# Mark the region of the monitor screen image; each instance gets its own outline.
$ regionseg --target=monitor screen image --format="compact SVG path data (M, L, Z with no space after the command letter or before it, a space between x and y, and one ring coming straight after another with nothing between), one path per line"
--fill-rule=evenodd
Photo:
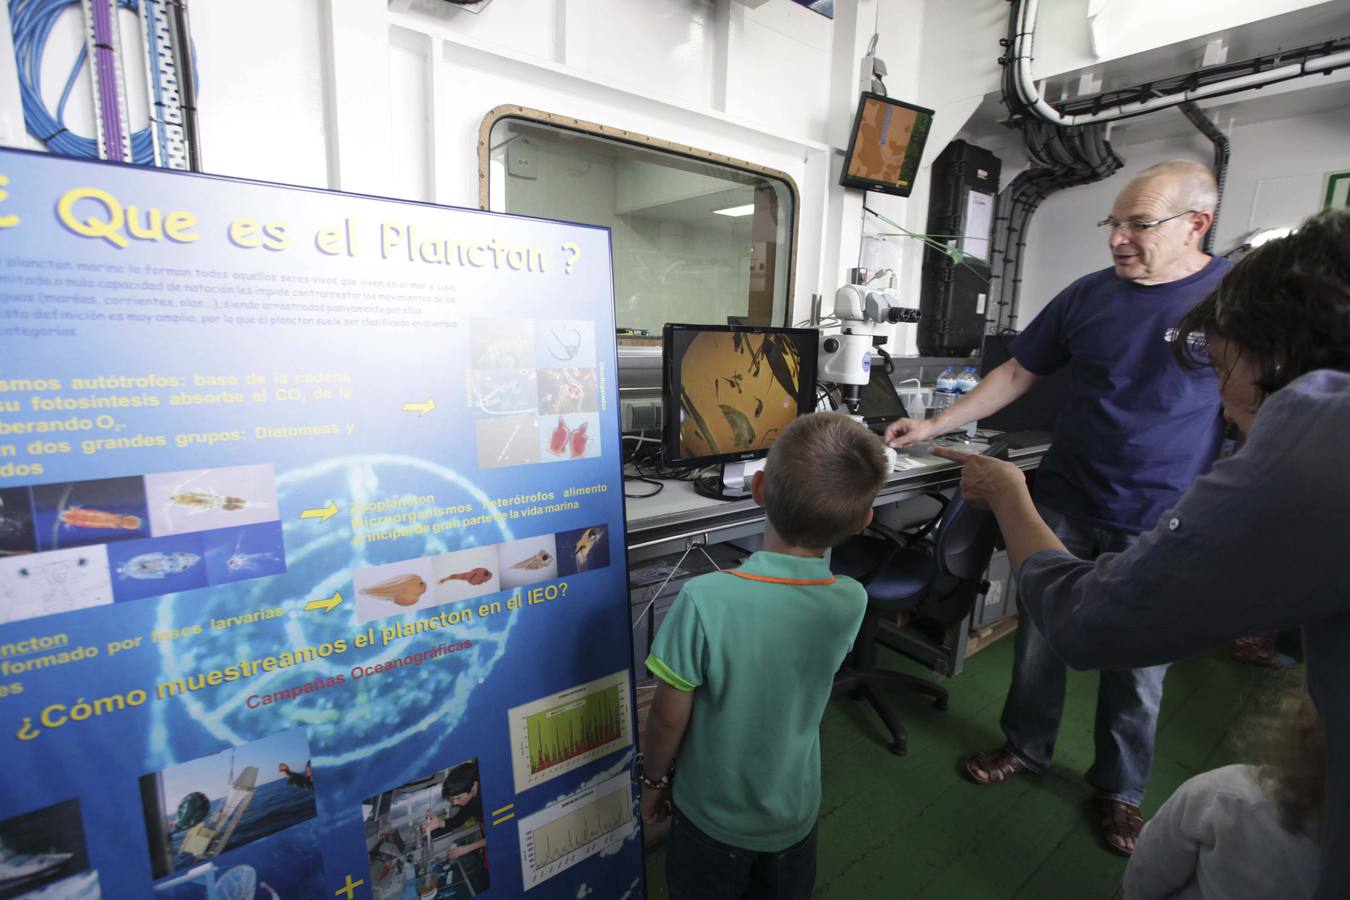
M932 121L933 110L897 101L874 93L862 93L856 114L840 182L842 186L860 188L903 196L910 195Z
M752 459L766 454L775 437L797 416L814 410L819 332L815 330L765 327L668 324L663 328L663 450L667 464L713 463Z

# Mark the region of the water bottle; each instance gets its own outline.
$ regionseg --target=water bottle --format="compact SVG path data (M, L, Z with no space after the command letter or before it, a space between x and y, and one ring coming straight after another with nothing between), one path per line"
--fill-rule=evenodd
M979 382L978 373L974 366L965 366L956 380L957 397L964 396L974 389ZM977 423L972 420L965 428L968 438L973 439L976 433Z
M949 366L937 377L936 386L929 411L932 416L936 416L956 402L958 395L957 376L954 367Z

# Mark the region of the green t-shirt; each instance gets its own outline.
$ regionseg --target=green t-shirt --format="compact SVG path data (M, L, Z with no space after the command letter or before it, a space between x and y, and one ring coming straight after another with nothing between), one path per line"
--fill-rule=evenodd
M867 602L864 587L848 577L834 577L825 560L758 551L735 573L713 573L690 580L684 587L657 634L646 665L676 690L695 691L691 717L678 757L674 785L674 802L696 827L722 843L754 851L775 852L795 844L809 833L818 816L820 800L819 726L832 689L833 678L859 630Z

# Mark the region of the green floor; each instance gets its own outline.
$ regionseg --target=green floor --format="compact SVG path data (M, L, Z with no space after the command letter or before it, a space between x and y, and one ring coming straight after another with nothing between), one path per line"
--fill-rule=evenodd
M1009 679L1014 639L1010 635L968 660L965 673L949 681L950 711L938 713L914 695L894 694L909 734L909 753L896 758L883 746L882 726L864 702L832 700L822 725L823 791L815 898L842 900L921 898L976 900L987 898L1106 898L1117 896L1125 861L1101 846L1090 809L1091 794L1080 775L1090 765L1097 675L1072 672L1054 767L1045 777L1019 777L1001 785L980 787L963 778L958 765L963 756L1001 743L998 721ZM1143 807L1146 819L1184 780L1200 772L1236 761L1228 740L1228 727L1267 672L1231 661L1225 653L1217 652L1174 665L1167 678L1153 773ZM664 845L648 852L648 898L665 900ZM916 671L885 650L882 665Z

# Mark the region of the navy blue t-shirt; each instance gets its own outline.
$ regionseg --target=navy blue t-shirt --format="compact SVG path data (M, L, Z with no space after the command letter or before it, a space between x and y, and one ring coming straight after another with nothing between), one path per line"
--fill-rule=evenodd
M1172 356L1171 343L1177 321L1215 288L1232 263L1215 256L1202 271L1176 282L1143 286L1117 276L1112 267L1082 277L1060 293L1010 345L1010 353L1027 371L1045 376L1067 364L1073 366L1069 397L1056 422L1053 444L1036 475L1036 499L1062 514L1133 535L1147 531L1215 460L1221 438L1222 422L1216 373L1209 369L1183 370Z

